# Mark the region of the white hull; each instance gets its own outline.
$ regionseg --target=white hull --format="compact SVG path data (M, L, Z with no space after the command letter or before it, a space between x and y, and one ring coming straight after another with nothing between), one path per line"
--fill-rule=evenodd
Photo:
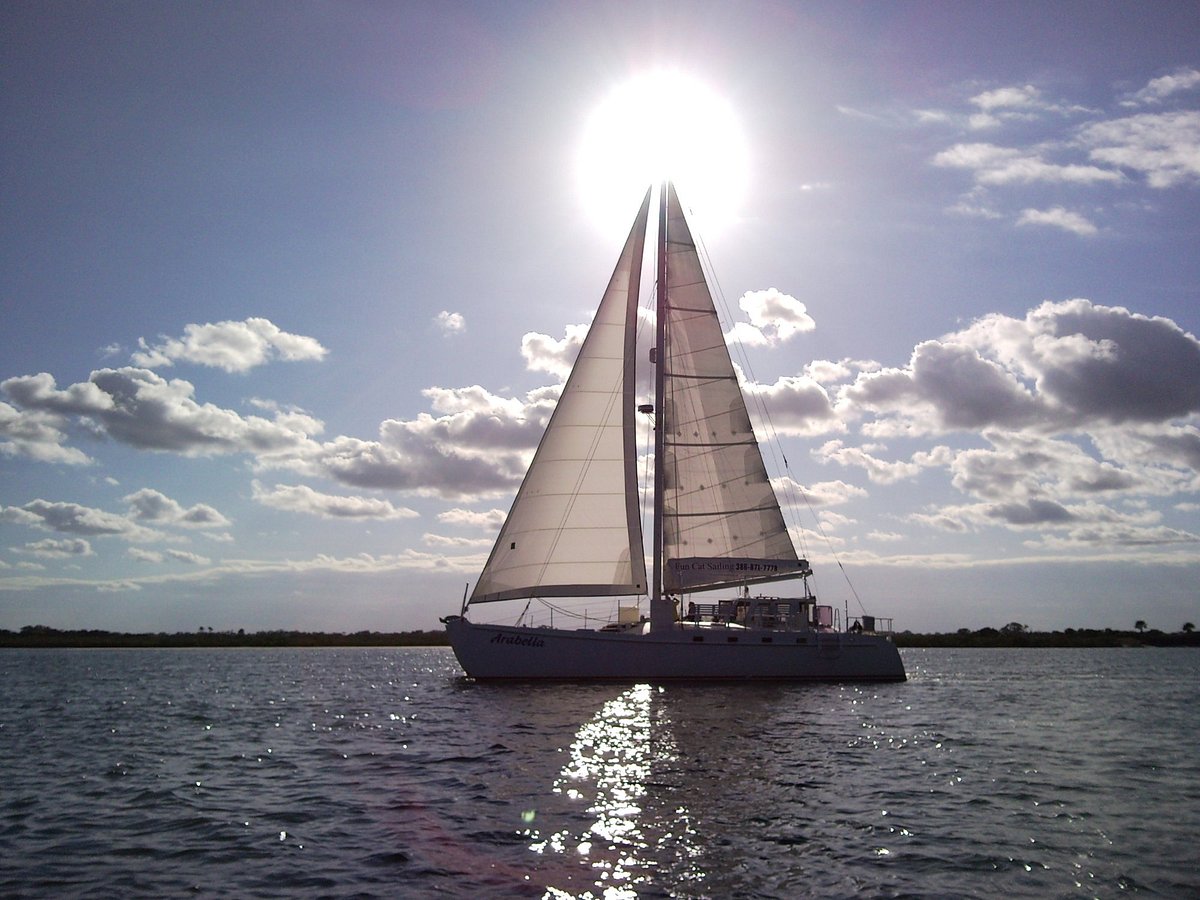
M466 674L481 680L612 680L717 679L721 680L906 681L904 666L895 645L883 635L811 631L807 632L740 629L677 627L661 633L608 632L477 624L460 617L451 617L444 622L454 651Z

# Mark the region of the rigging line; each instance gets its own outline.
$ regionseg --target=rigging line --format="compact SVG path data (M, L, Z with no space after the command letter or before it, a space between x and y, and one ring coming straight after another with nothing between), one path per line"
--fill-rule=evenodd
M816 524L818 532L824 540L830 553L842 574L862 613L866 614L865 607L838 554L827 534L806 493L800 490L801 495L805 501ZM792 480L789 474L789 482Z
M536 598L540 604L554 612L557 612L567 617L577 619L596 618L593 616L589 616L586 612L581 613L559 605L550 602L544 598Z

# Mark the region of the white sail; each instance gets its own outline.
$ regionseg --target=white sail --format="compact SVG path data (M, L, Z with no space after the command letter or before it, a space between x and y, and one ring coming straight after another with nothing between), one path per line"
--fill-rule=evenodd
M471 598L472 603L540 596L584 596L645 594L646 577L638 501L635 436L635 327L650 191L644 201L555 410Z
M663 367L663 407L658 416L663 433L663 506L664 588L665 592L745 584L808 573L807 563L798 558L768 478L695 245L673 186L667 186L666 296L664 346L659 349L659 365ZM718 559L751 561L755 566L679 565L684 561L710 561ZM775 562L777 569L761 565L765 561Z

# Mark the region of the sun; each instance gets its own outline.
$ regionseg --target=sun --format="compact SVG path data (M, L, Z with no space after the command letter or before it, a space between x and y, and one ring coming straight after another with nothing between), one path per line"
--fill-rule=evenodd
M670 179L694 218L710 233L734 220L749 184L749 149L732 103L702 81L677 70L656 70L636 77L612 89L589 115L580 142L576 166L581 197L586 213L606 232L627 227L630 215L647 186Z

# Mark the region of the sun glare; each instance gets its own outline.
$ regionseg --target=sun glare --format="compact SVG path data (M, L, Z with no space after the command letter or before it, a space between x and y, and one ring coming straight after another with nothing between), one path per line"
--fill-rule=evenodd
M677 186L682 200L708 232L722 227L735 218L748 184L748 146L731 104L703 82L675 70L660 70L636 77L612 90L589 116L578 150L578 175L582 201L587 212L605 232L626 227L632 212L647 186L669 178Z

